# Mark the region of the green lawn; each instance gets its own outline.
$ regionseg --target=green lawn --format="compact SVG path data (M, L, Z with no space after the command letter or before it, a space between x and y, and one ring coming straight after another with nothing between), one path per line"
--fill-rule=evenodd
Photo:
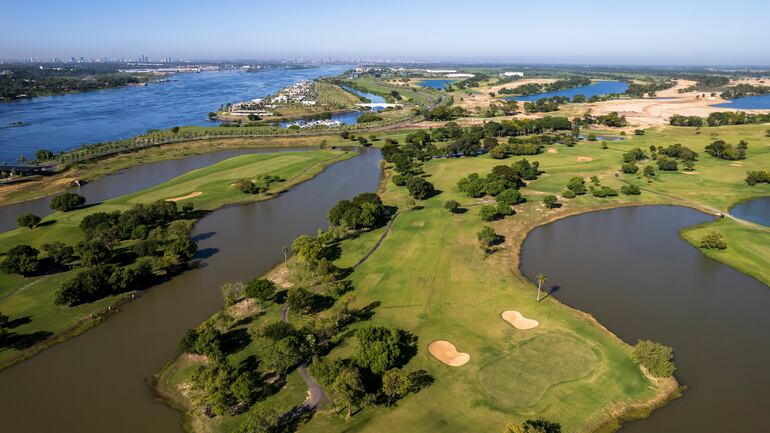
M755 225L750 225L728 218L724 218L711 223L707 223L682 230L682 237L693 245L697 247L704 236L711 231L717 231L725 237L728 247L724 250L717 250L701 249L703 253L712 258L724 263L761 281L766 285L770 286L770 228L763 229Z
M127 209L135 204L179 197L198 191L203 194L178 203L192 202L196 209L212 210L229 203L242 203L268 199L273 195L315 175L330 163L353 156L355 153L338 150L313 150L315 151L243 155L223 161L214 165L193 171L146 190L113 199L103 203L66 213L57 212L43 219L43 225L33 229L17 229L0 234L0 251L4 252L16 245L24 243L40 248L41 244L60 241L73 246L84 237L78 225L84 217L92 213ZM55 340L64 333L79 332L93 322L90 318L129 295L111 297L95 302L74 307L61 307L54 304L54 295L59 283L77 273L78 269L49 275L25 278L14 275L0 274L0 312L14 319L25 318L26 323L13 329L16 334L50 333ZM268 194L246 195L230 184L240 179L256 177L259 173L282 177L285 181L274 184ZM12 348L1 348L0 353L0 366L21 355L22 351Z

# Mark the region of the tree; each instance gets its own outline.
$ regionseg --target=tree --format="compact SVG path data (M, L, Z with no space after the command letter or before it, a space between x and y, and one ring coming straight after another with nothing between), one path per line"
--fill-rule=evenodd
M291 247L292 253L296 255L299 260L306 263L311 264L315 263L320 257L324 250L322 243L317 239L311 236L303 235L294 240Z
M546 208L551 209L555 208L559 206L559 204L557 201L557 197L554 195L547 195L543 198L543 202L546 207Z
M450 200L445 203L444 207L450 211L450 213L454 214L459 212L460 210L460 203L454 200Z
M19 274L24 276L28 276L37 272L39 267L39 262L38 257L39 251L29 245L21 244L13 247L7 252L4 259L0 264L0 270L5 273L10 274Z
M538 303L541 299L540 297L541 293L542 285L546 282L547 278L546 274L539 273L536 277L538 284L537 301Z
M709 249L716 249L723 250L728 248L723 236L719 232L715 231L711 231L702 237L699 244L700 248Z
M488 205L483 205L480 209L480 216L483 221L495 221L501 217L496 206Z
M644 176L650 181L655 175L655 170L653 166L651 165L646 165L643 171Z
M360 374L356 368L352 367L346 367L340 371L330 387L331 396L335 405L339 405L347 409L347 419L352 416L353 407L357 405L362 399L364 395L364 389Z
M102 242L92 240L88 241L82 241L77 245L76 249L82 264L86 266L96 266L107 262L111 257L112 253L110 248Z
M313 295L311 292L302 288L293 288L288 291L286 302L288 306L291 310L303 313L307 313L312 305Z
M385 372L382 378L382 390L388 401L388 405L392 405L394 401L404 397L409 391L412 385L410 378L400 370L394 368Z
M272 299L275 295L276 285L271 280L265 279L253 279L247 286L245 290L245 295L250 298L256 299L262 307L265 302L266 302Z
M376 374L381 374L394 367L401 353L401 331L384 327L368 326L357 330L356 335L358 342L358 346L356 354L356 358L359 365L364 368L367 368Z
M35 155L37 160L40 161L44 161L52 159L55 155L50 151L45 149L41 149L37 151Z
M74 248L58 241L54 241L54 242L41 245L42 249L48 256L54 264L60 267L66 266L72 259L74 255Z
M21 215L17 220L18 227L26 227L32 229L40 223L41 219L40 217L36 215L31 213Z
M570 190L576 195L582 195L586 193L585 180L581 177L572 177L569 181L565 187Z
M502 240L502 236L498 235L494 230L494 229L488 226L483 226L481 230L477 234L477 238L479 242L481 248L485 254L488 254L493 246L499 244Z
M425 199L431 196L435 191L433 184L421 177L415 176L411 176L406 182L406 187L412 197L419 200Z
M279 419L279 414L273 409L265 405L261 405L251 411L246 419L238 428L236 433L279 433L281 430Z
M673 349L662 344L647 340L639 340L634 347L632 354L632 359L638 364L643 366L651 374L656 377L670 377L675 372L676 368L673 362L674 356Z
M50 206L52 209L61 211L66 212L73 210L81 206L85 203L86 199L82 196L78 194L72 193L67 192L53 197L51 201Z

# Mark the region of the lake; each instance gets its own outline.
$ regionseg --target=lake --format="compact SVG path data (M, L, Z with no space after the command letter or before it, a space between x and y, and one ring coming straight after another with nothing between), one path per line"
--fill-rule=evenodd
M684 432L713 433L770 431L770 418L767 413L770 396L770 348L767 333L770 328L770 288L756 280L707 257L678 236L681 228L712 220L712 216L687 208L668 206L642 206L595 212L567 218L535 229L523 243L521 270L532 281L539 272L548 275L548 286L560 301L593 315L604 326L631 345L639 339L649 339L673 347L676 355L677 379L688 388L683 397L652 413L649 418L628 423L621 429L620 433L653 433Z
M327 228L326 214L339 200L351 198L360 192L376 192L380 175L380 152L375 149L362 149L359 156L329 166L324 172L271 200L240 206L225 207L210 214L197 223L192 234L199 247L198 257L204 264L145 291L134 301L123 306L120 313L82 335L46 350L36 356L0 372L0 415L4 432L24 433L41 432L77 433L183 433L182 420L179 412L155 400L151 386L151 378L165 363L175 358L179 341L186 330L197 326L222 307L221 285L227 282L250 280L264 273L283 259L282 247L288 245L301 234L315 234L317 228Z
M714 107L740 109L770 109L770 94L763 95L759 95L749 96L733 99L728 102L714 105Z
M625 92L628 88L628 84L624 82L612 81L598 81L589 85L560 90L561 91L548 92L524 96L514 96L502 98L507 100L528 101L535 101L542 98L549 98L558 96L571 98L577 95L582 95L588 98L595 96L601 96L609 94L620 94Z
M0 128L0 161L15 162L20 154L31 158L36 150L44 148L55 152L74 148L80 145L128 138L152 129L168 128L177 125L211 125L207 115L225 103L264 97L298 81L339 74L350 66L334 65L308 69L276 69L253 73L232 71L175 74L168 77L171 81L136 87L127 87L0 103L0 127L16 122L30 122L28 126Z
M750 221L770 227L770 196L742 202L730 209L730 213L736 217Z
M441 90L445 89L446 87L457 80L445 79L427 79L419 82L420 86Z

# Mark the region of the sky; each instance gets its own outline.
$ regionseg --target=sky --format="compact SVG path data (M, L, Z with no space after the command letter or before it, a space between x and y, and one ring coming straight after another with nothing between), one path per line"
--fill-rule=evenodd
M235 59L352 58L457 62L541 63L566 64L739 65L770 65L770 0L695 1L662 0L625 1L563 0L445 0L441 1L401 0L314 1L234 0L223 1L177 0L54 0L9 1L3 1L0 31L0 58L59 57L137 57L143 53L151 58L210 59Z

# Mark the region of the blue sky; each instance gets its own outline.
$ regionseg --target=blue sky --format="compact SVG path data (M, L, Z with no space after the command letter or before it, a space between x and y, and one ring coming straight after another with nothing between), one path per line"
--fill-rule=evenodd
M4 1L0 41L0 58L134 56L222 59L249 58L342 57L466 61L621 64L770 64L770 4L767 0L699 1L654 0L630 1L563 1L413 0L303 1L231 0L227 1L171 0L93 1L79 0Z

